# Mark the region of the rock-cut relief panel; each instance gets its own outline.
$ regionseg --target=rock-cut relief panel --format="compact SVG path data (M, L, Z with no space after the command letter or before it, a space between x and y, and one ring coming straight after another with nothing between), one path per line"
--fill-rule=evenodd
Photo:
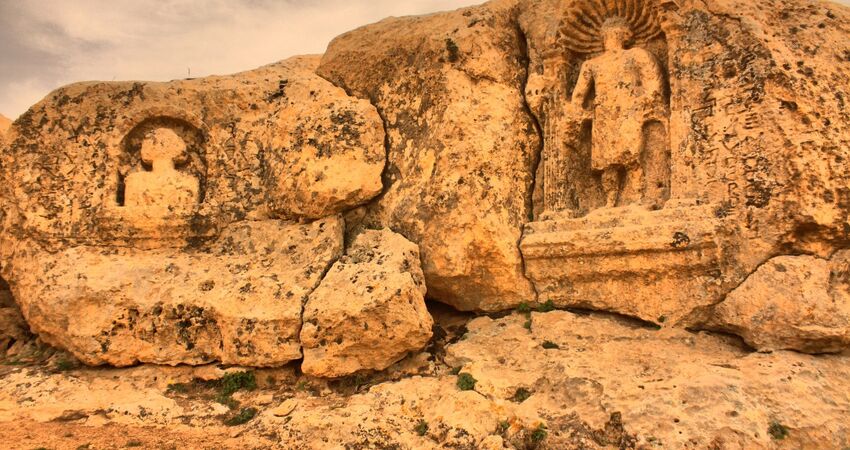
M136 238L192 238L201 229L197 225L200 210L205 198L207 177L205 138L201 129L184 120L170 117L158 116L145 119L127 133L114 153L117 168L110 181L111 189L107 190L105 199L107 226L120 235L131 234Z
M538 221L527 224L521 246L529 276L537 287L541 301L552 301L563 306L575 306L616 311L650 321L681 323L697 308L716 301L719 270L715 232L716 224L710 207L686 198L675 198L671 175L674 165L670 141L671 94L664 12L654 2L639 0L587 0L567 4L557 26L552 26L542 46L543 70L530 76L525 93L530 107L541 125L544 141L538 180L542 186L542 205L536 206Z
M666 41L656 13L644 3L631 1L585 2L566 12L559 28L547 45L552 48L545 57L545 74L530 82L531 96L544 96L530 101L541 121L544 134L543 169L544 186L543 209L545 216L580 217L596 209L642 204L659 210L670 197L670 145L667 132L669 120L669 90L666 73Z

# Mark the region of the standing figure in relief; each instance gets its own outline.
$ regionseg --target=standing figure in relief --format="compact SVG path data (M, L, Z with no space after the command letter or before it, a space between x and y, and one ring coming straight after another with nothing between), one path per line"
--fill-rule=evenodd
M604 53L583 63L572 98L572 107L583 109L590 95L594 93L591 162L592 170L601 172L607 207L619 206L620 196L627 172L639 167L641 154L645 144L643 128L648 121L661 117L666 107L662 67L651 53L641 48L626 48L626 43L632 39L632 31L626 20L616 17L605 20L601 30L604 44Z
M185 156L186 146L185 141L170 128L157 128L146 135L141 147L141 159L153 168L150 172L145 170L132 173L126 178L125 207L146 211L147 215L160 216L191 212L197 203L199 195L199 182L197 178L180 172L175 168L175 163Z

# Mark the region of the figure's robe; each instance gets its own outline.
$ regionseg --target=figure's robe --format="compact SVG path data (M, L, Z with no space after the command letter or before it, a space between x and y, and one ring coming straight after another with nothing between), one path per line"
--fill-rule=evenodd
M574 103L582 104L592 85L595 90L593 106L593 120L591 165L594 170L604 170L613 166L631 166L638 163L644 144L643 127L645 123L656 118L664 106L664 97L661 67L653 55L640 47L626 50L607 52L598 57L587 61L583 64L574 96Z

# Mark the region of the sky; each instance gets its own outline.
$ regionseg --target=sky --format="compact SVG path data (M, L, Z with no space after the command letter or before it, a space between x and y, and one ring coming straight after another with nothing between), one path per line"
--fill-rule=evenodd
M332 38L347 31L388 17L437 12L481 3L485 0L0 0L0 114L15 118L56 88L73 82L93 80L142 80L161 81L218 74L222 75L251 69L296 55L322 53Z
M244 71L300 54L322 53L332 38L349 30L387 17L436 12L481 3L485 0L0 0L0 113L14 119L54 89L76 81L101 80L143 80L160 81ZM849 6L850 0L836 0Z

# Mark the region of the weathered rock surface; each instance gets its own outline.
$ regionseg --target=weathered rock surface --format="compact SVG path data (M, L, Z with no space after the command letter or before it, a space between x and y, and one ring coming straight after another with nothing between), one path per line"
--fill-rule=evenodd
M525 42L517 32L514 20L515 2L496 1L477 8L420 17L394 18L350 32L332 41L317 72L358 97L370 99L384 118L388 140L388 165L383 196L367 207L361 223L368 228L389 227L419 245L430 296L464 310L500 311L534 299L534 291L523 273L522 260L517 247L523 225L531 215L531 194L539 144L533 118L527 114L522 92L526 69L523 63Z
M13 291L32 330L48 343L68 350L86 364L125 366L141 362L163 364L201 364L215 361L254 366L278 366L301 357L300 338L302 306L325 272L342 253L343 225L341 218L330 218L303 225L274 221L245 222L231 225L213 242L203 248L161 248L142 251L134 248L95 246L74 246L55 253L41 248L36 241L22 241L15 247L5 273L12 282Z
M10 143L2 153L3 198L14 206L11 223L6 227L15 237L32 236L45 240L62 240L62 246L82 242L137 241L145 237L190 239L213 236L231 223L249 218L322 218L356 207L381 191L380 173L384 166L384 138L380 118L369 102L351 97L314 73L317 57L298 57L240 74L163 83L79 83L58 89L21 116L9 133ZM125 203L127 190L155 190L154 180L128 187L135 174L159 175L162 182L178 178L197 184L193 205L164 205L176 209L167 224L154 225L156 217L137 218ZM166 154L176 168L169 174L151 168L142 151L154 134L163 131L176 135L177 144Z
M814 353L829 352L839 352L850 347L850 253L844 251L827 260L812 256L788 256L773 258L761 267L740 286L726 297L725 301L715 307L711 326L742 336L748 344L759 350L773 350L788 349Z
M438 352L408 359L411 370L395 372L407 379L378 383L366 378L344 391L339 381L326 382L297 375L292 368L256 371L259 390L239 393L240 408L257 407L257 418L235 429L221 425L228 408L211 400L215 393L192 379L207 378L211 368L166 368L145 366L127 369L74 370L67 374L19 367L0 372L0 436L7 442L20 442L20 448L74 448L92 441L92 448L111 448L117 435L156 448L195 442L222 448L389 448L412 449L465 448L523 449L695 448L742 449L807 448L844 450L850 444L848 355L813 356L794 352L752 353L730 339L672 329L659 331L617 318L556 312L531 315L531 330L524 328L525 316L513 315L499 319L479 318L469 323L466 338L447 347L444 361L477 379L473 390L462 391ZM168 387L181 382L185 393Z
M848 158L850 66L843 55L850 15L844 6L808 1L568 1L546 0L537 2L517 2L521 27L528 40L530 71L525 96L543 131L542 165L535 182L535 222L527 226L522 248L529 274L543 301L552 300L558 305L604 309L667 325L698 326L709 317L705 314L765 262L778 255L807 253L825 257L848 245L849 173L841 167Z
M534 299L515 248L522 227L533 214L536 220L567 212L562 218L577 219L596 210L637 204L651 209L699 206L709 213L691 219L711 232L699 241L722 255L712 268L683 266L676 261L649 274L663 283L648 283L636 297L611 295L607 289L570 289L571 283L609 284L641 273L592 273L580 280L560 279L559 305L583 306L589 303L649 320L672 317L681 325L698 325L707 310L769 258L798 251L826 256L847 245L849 178L842 165L848 158L850 119L846 106L850 72L841 42L847 41L848 10L838 5L796 0L745 2L737 0L629 2L615 0L545 1L502 0L450 13L385 20L338 37L330 46L317 72L360 98L369 98L381 112L389 135L385 195L355 216L366 226L389 226L420 245L430 296L465 310L500 310ZM663 280L676 284L677 277L705 293L689 303L684 297L663 307L640 307L650 295L668 296ZM621 53L602 53L603 24L617 16L636 40ZM658 255L654 266L664 266L665 248L637 242ZM634 76L640 89L616 84L617 70L626 78ZM603 227L584 231L601 234L626 230ZM605 129L617 130L618 140L607 142ZM538 290L545 292L547 281L534 280ZM624 100L630 98L620 110L608 103ZM637 235L650 233L654 224L647 224ZM592 84L601 91L589 96Z
M532 313L530 332L524 328L522 315L496 320L480 318L470 322L467 337L448 348L446 362L476 378L475 390L496 404L508 405L504 416L514 430L544 422L549 431L544 448L749 448L827 448L842 449L848 445L849 424L844 418L850 402L844 383L848 357L816 357L790 352L767 354L750 353L730 341L701 333L693 334L679 330L656 330L620 320L558 311L544 314Z
M301 342L304 349L303 372L310 375L329 377L345 376L364 370L383 370L404 357L409 352L420 350L431 338L433 321L425 305L424 297L426 292L417 246L400 235L387 230L369 230L360 234L350 246L343 257L335 263L305 305Z
M8 129L11 127L12 121L1 114L0 115L0 140L1 142L8 131Z
M34 331L50 343L68 349L86 363L124 365L141 362L198 364L214 360L260 366L279 365L300 357L299 335L303 302L342 250L344 224L337 214L356 207L380 193L385 156L382 121L369 102L351 97L314 73L317 57L299 57L237 75L160 83L80 83L58 89L19 118L0 148L1 255L3 272ZM298 225L287 221L317 221Z

